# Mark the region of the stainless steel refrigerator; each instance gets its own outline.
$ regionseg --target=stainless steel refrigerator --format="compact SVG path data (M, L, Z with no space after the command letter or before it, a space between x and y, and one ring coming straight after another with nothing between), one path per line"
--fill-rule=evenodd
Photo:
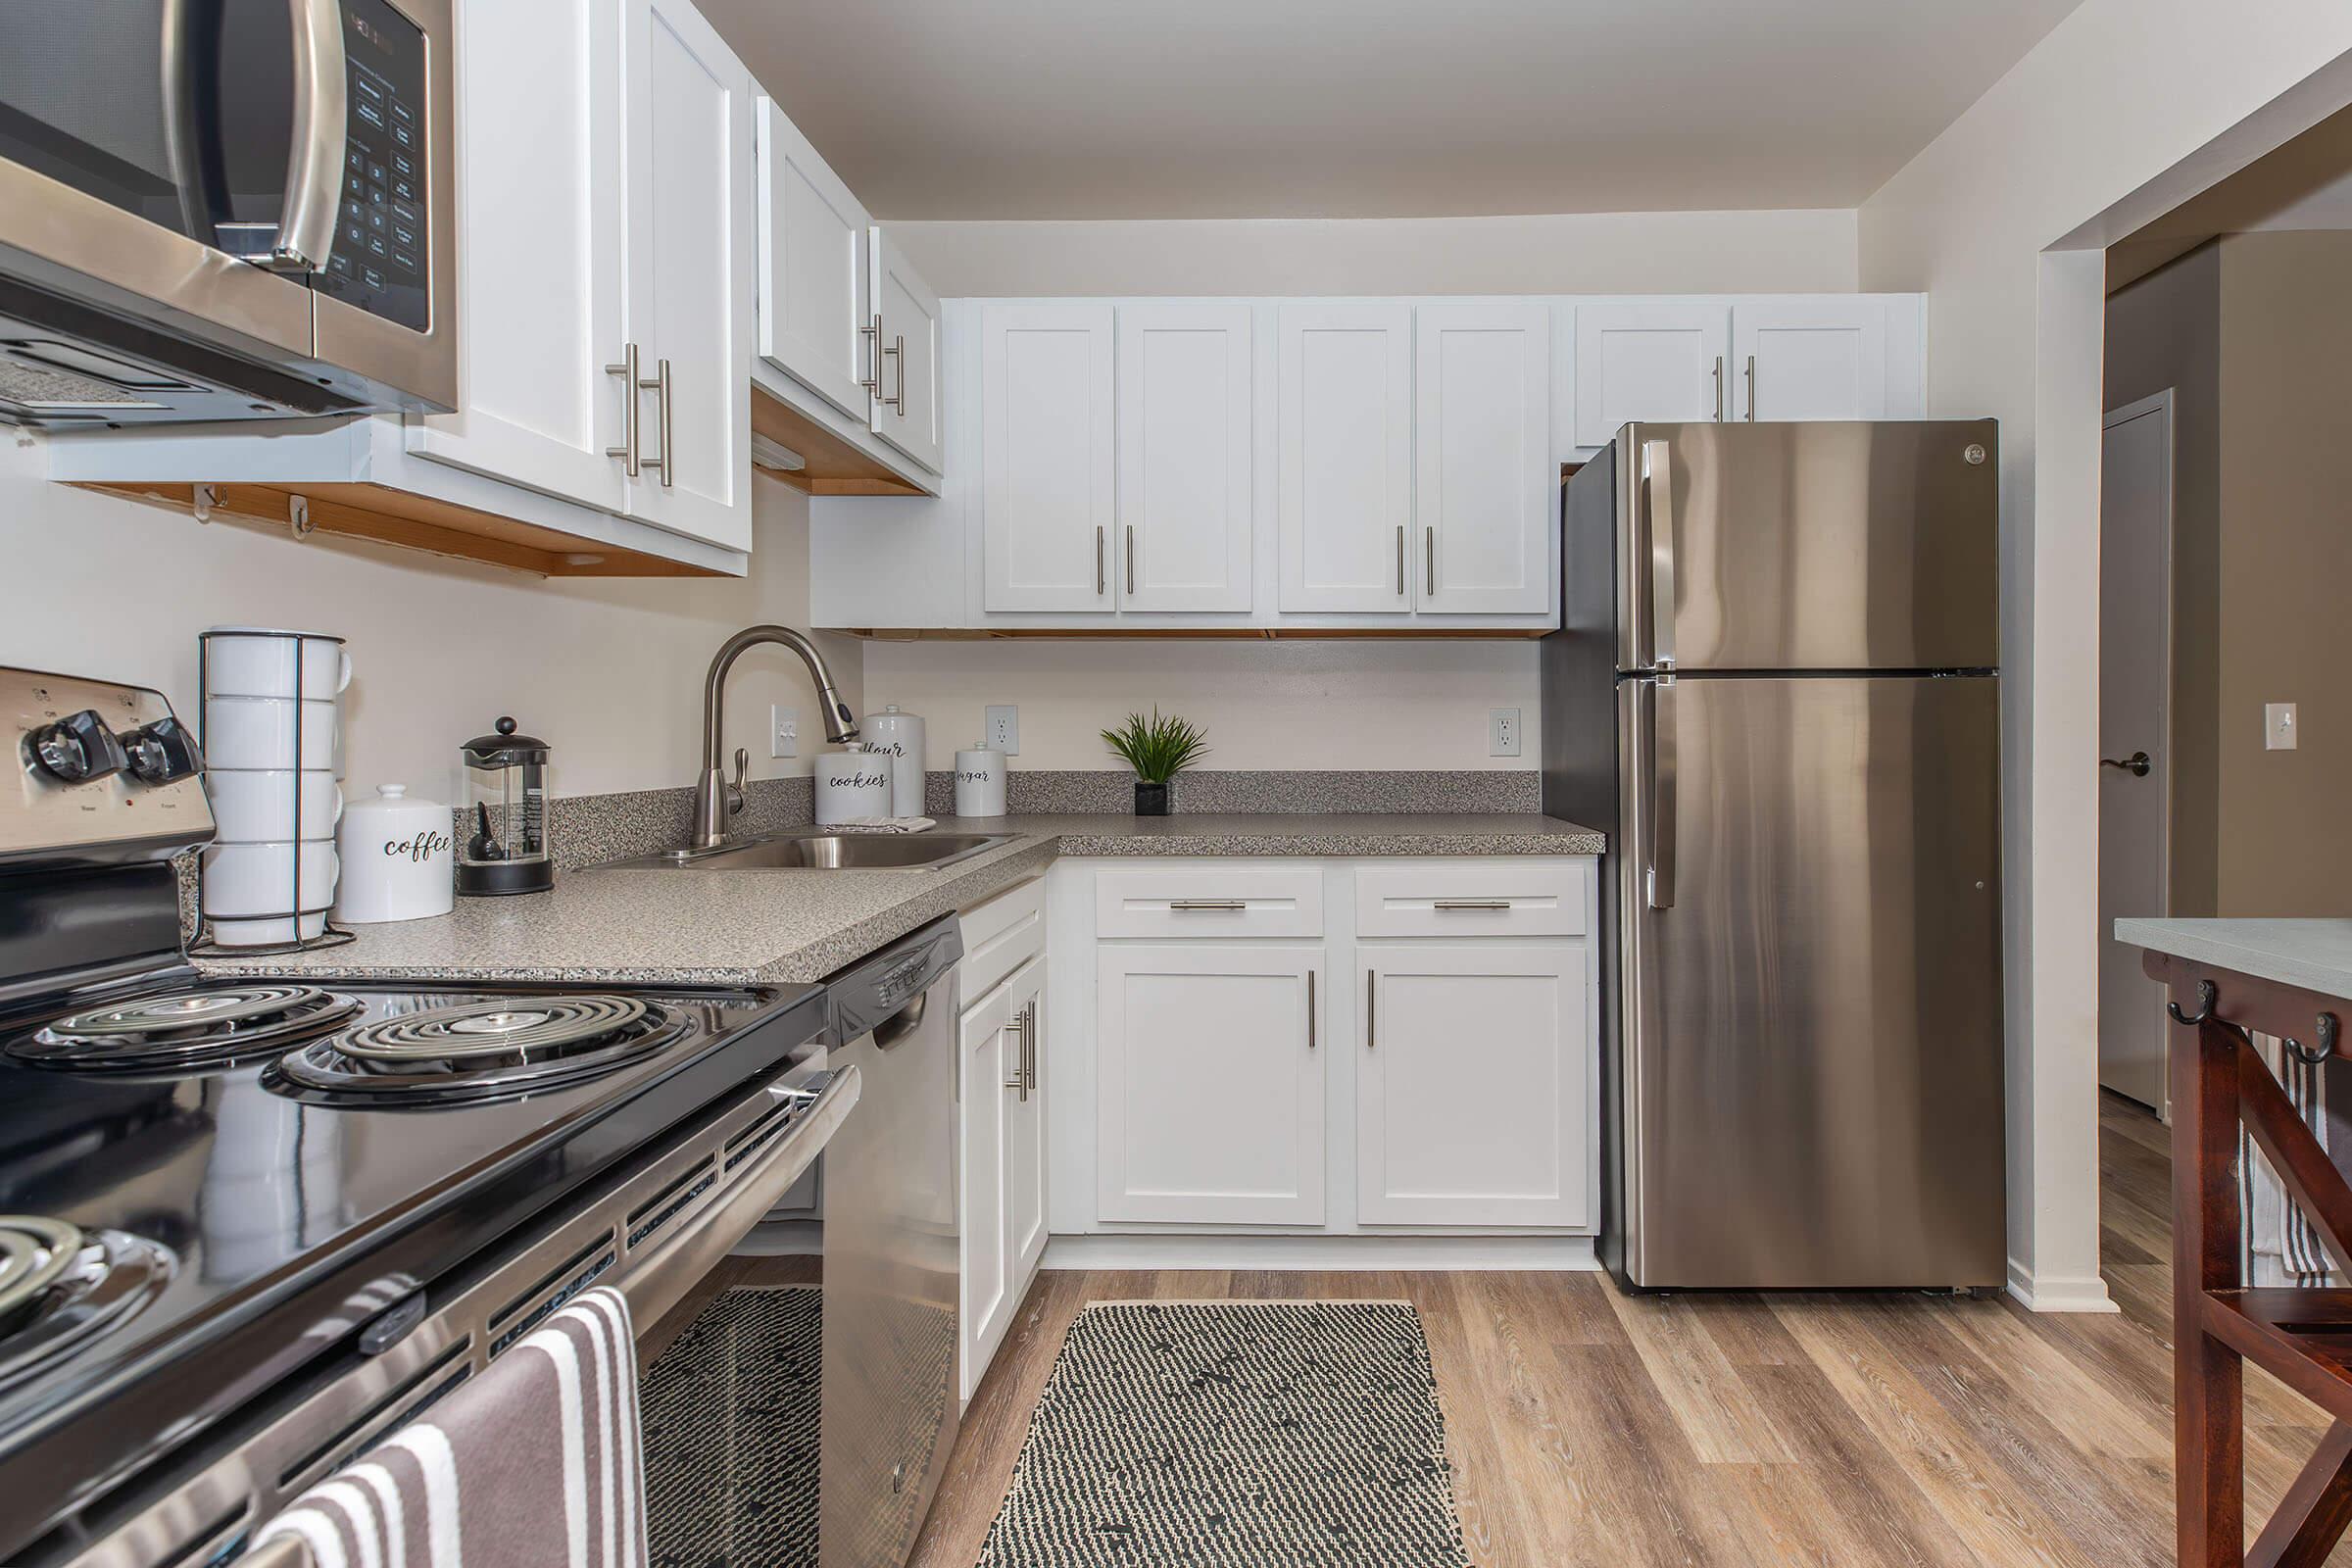
M1544 808L1609 834L1604 892L1604 1263L1629 1289L1991 1287L2006 1279L2000 858L1996 424L1983 421L1634 424L1566 483L1563 626L1542 644Z

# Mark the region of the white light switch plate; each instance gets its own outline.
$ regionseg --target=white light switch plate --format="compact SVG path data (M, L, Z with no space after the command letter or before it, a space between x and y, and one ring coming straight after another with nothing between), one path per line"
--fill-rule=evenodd
M2296 705L2292 703L2272 703L2265 705L2264 713L2265 735L2265 748L2269 750L2295 750L2298 745Z
M1521 727L1521 709L1490 709L1490 755L1494 757L1519 757L1522 752Z
M984 738L987 749L998 751L1008 757L1019 754L1018 709L1016 705L990 705L985 708L984 722Z
M778 759L797 757L797 710L777 705L771 707L770 736L771 740L770 757Z

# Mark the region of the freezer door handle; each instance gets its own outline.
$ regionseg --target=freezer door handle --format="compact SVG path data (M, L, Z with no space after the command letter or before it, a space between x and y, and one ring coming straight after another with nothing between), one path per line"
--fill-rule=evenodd
M1645 900L1652 909L1668 909L1675 905L1677 829L1676 812L1677 766L1674 677L1669 674L1643 684L1642 716L1646 733L1644 751L1647 766L1646 804L1650 831Z
M1671 483L1671 445L1663 440L1646 440L1642 447L1641 475L1644 501L1645 538L1649 571L1649 609L1650 663L1662 672L1675 666L1676 564Z

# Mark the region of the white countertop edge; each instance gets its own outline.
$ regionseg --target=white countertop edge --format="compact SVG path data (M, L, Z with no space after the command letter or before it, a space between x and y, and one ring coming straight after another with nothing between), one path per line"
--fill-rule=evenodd
M2334 997L2352 998L2352 918L2203 918L2129 917L2116 920L2114 933L2118 942Z

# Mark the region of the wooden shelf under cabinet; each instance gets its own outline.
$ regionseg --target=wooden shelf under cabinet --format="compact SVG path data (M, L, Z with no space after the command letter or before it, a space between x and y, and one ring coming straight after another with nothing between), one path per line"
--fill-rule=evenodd
M781 481L813 496L922 496L926 491L883 466L879 461L776 398L755 381L751 403L751 420L754 431L791 450L803 459L806 466L798 470L762 469Z

